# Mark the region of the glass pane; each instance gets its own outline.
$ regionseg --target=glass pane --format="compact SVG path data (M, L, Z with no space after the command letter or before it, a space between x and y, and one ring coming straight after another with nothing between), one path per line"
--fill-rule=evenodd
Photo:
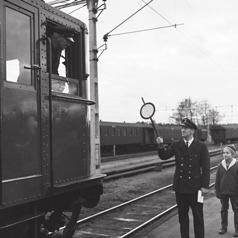
M31 84L31 71L28 69L24 69L24 66L31 66L31 56L30 52L31 46L31 39L30 30L31 28L30 17L26 15L9 8L6 8L6 61L7 59L6 66L6 80L11 82L15 82L23 84Z
M54 79L52 79L52 90L53 92L66 93L64 94L78 95L78 88L76 83L68 81L68 82L60 80Z

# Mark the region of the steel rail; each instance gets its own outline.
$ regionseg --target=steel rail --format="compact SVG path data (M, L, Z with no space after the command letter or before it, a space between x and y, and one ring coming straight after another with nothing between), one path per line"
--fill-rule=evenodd
M85 218L81 219L77 221L77 225L82 224L88 221L98 217L102 215L115 210L122 207L127 205L144 198L148 196L150 196L156 193L162 192L163 191L172 187L172 184L167 185L159 189L153 191L149 193L143 195L134 199L128 201L115 206L105 210L92 215ZM65 226L64 226L59 229L61 231L65 229Z
M175 159L173 159L173 160L153 162L145 163L147 164L136 165L135 167L129 168L119 169L121 170L115 171L107 172L107 176L104 179L104 181L108 181L112 179L121 178L119 177L130 176L139 173L145 172L156 169L161 167L161 169L164 168L170 167L175 165ZM214 157L215 156L221 154L221 150L219 148L218 150L214 150L209 152L210 157Z
M114 161L121 160L125 160L129 158L135 158L147 156L157 155L159 153L155 150L151 151L143 152L132 153L130 154L124 154L112 156L105 156L101 155L102 164L103 163ZM218 148L209 150L209 153L214 153L220 150L221 152L221 148L219 146Z
M112 211L113 211L124 206L132 203L139 200L150 196L163 191L167 189L172 188L173 184L169 184L159 189L153 191L149 193L143 195L134 199L128 201L120 204L113 207L100 212L90 216L83 219L78 220L77 223L77 224L81 224L87 221L92 219L109 212ZM211 171L218 167L219 166L215 166L211 168L210 167L210 172Z
M120 204L113 207L100 212L85 218L80 220L78 220L77 224L81 224L89 220L97 217L103 214L110 212L127 205L139 200L143 199L144 198L152 195L163 191L167 189L172 188L172 184L170 184L168 185L163 187L159 189L153 191L149 193L143 195L134 199L128 201Z
M162 212L145 222L139 226L135 228L127 233L119 237L120 238L125 238L135 234L137 232L149 225L157 220L161 219L163 217L172 211L177 208L177 204L174 205Z
M170 184L163 187L143 195L128 201L102 211L92 215L84 218L77 221L77 225L79 225L101 216L105 214L116 210L127 205L131 204L144 198L148 197L157 193L162 192L168 189L172 188L173 184ZM120 237L119 238L129 237L131 235L153 222L161 218L173 210L178 206L175 204L166 210L160 213L154 217L137 227ZM215 166L209 169L211 171L217 168L219 166ZM61 231L65 229L65 226L58 229ZM213 183L208 187L211 187L215 184Z
M175 204L164 211L158 214L142 224L141 224L135 228L131 230L127 233L119 237L120 238L127 238L135 235L135 233L136 233L155 222L163 217L167 215L172 211L176 209L178 206L179 205ZM209 188L213 187L215 184L216 183L211 183L209 186ZM215 166L211 168L210 171L213 170L219 166Z

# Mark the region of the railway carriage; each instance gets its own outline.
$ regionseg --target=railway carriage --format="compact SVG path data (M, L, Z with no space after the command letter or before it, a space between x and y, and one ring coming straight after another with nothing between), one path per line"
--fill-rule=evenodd
M101 148L102 156L117 155L131 153L142 152L149 151L157 149L157 144L155 140L156 137L155 132L151 124L143 123L136 123L116 122L112 122L100 121ZM179 140L181 137L181 128L179 125L167 124L157 124L156 126L159 136L163 137L164 143L168 145L175 141ZM199 128L196 132L196 137L203 141L207 140L207 129Z
M181 137L181 127L177 125L169 125L171 124L165 125L159 125L161 124L157 125L157 129L159 133L160 136L164 139L164 143L166 144L170 144L175 141L180 139Z
M122 154L139 152L144 151L155 150L156 148L155 136L155 132L151 124L143 123L110 122L100 121L101 149L102 155ZM157 129L159 133L164 139L165 143L168 144L172 143L172 141L179 139L181 135L181 131L179 126L173 125L174 126L168 125L156 125Z
M90 129L89 107L96 102L88 99L86 63L86 41L87 29L84 23L51 7L40 0L0 0L0 88L1 132L0 141L1 145L0 168L0 237L18 237L25 238L48 237L49 232L53 232L61 226L67 224L62 237L72 237L76 220L82 206L91 207L95 206L98 202L102 193L102 180L103 176L100 172L99 158L91 156ZM73 212L68 223L66 223L63 214L65 210ZM55 47L53 35L57 36L58 46Z
M142 125L135 123L128 123L122 122L124 123L116 122L110 122L100 121L100 125L101 147L101 151L103 155L119 154L123 154L138 150L138 146L142 146L145 142L146 139L147 143L150 139L149 135L145 132L144 127L147 125L141 124Z
M237 142L238 140L238 124L222 124L220 125L214 125L210 127L211 135L212 138L215 144L221 143L225 144L226 143L230 143Z

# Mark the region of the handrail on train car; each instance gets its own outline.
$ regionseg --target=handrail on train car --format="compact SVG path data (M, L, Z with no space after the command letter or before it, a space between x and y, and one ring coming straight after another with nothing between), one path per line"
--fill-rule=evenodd
M47 43L49 56L48 59L48 66L49 64L48 71L48 80L49 80L48 84L49 90L48 89L49 109L49 138L50 144L49 148L50 160L50 175L51 173L50 180L50 189L53 189L53 182L54 184L53 177L53 159L52 140L53 137L52 132L52 84L51 80L52 76L52 49L51 38L46 36L42 38L39 40L46 41Z
M88 105L94 105L96 102L92 100L85 99L77 96L69 95L68 94L66 95L62 93L57 93L59 92L55 93L53 91L51 97L55 99L56 100L62 100L62 99L66 101L81 102L82 102Z

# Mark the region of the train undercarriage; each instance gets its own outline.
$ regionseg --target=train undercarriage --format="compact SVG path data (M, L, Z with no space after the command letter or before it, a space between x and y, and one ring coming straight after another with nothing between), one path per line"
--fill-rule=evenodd
M11 207L1 210L0 221L0 237L13 238L31 238L29 237L40 238L55 237L72 238L76 228L77 221L80 215L80 212L83 207L88 208L95 207L98 203L101 195L103 191L102 184L98 183L88 188L77 190L68 191L63 193L56 194L47 198L33 202Z

